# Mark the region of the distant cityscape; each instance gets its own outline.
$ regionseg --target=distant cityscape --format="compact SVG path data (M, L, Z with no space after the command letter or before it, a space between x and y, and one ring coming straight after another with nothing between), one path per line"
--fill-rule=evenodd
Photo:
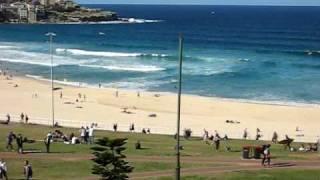
M23 1L15 0L0 0L0 23L61 23L84 22L90 22L111 21L118 20L117 14L113 12L107 11L103 11L99 9L94 9L83 7L71 0L27 0Z

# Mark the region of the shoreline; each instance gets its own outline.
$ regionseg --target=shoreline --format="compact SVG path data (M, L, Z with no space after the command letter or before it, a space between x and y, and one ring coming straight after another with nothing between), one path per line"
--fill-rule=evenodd
M92 123L98 123L100 129L111 130L114 123L118 123L118 130L128 132L130 123L134 123L136 127L136 132L140 132L144 128L151 128L151 133L158 134L173 135L176 130L176 94L163 92L144 92L140 91L141 97L137 97L137 92L132 90L127 90L108 88L100 88L76 87L68 85L59 85L63 90L63 98L59 98L60 91L55 93L55 97L56 119L60 125L67 127L78 127L90 125ZM211 98L182 94L182 115L181 134L183 134L183 130L191 128L193 136L202 136L204 128L208 130L209 134L213 134L216 129L222 137L226 134L231 138L236 139L241 139L244 129L248 129L249 135L249 139L254 139L256 127L261 129L263 134L262 140L270 140L274 131L277 131L280 140L287 134L298 142L315 142L319 135L317 127L320 123L317 118L320 117L320 108L316 107L305 107L273 105L251 103L237 102L230 100L222 100L218 98ZM16 76L11 80L5 80L3 76L0 76L0 96L3 100L0 104L3 107L0 113L2 120L7 113L18 116L22 111L30 116L30 123L35 123L51 125L51 102L50 83L45 81L37 80L27 77ZM87 100L76 101L78 93L86 94ZM34 93L38 94L39 98L33 98ZM300 127L301 131L295 131L296 127ZM227 120L233 121L236 123L226 123ZM114 96L118 90L119 97ZM150 117L151 114L156 114L156 117ZM124 113L125 107L129 113ZM14 84L18 84L18 87L13 87ZM159 95L157 98L155 94Z
M85 25L90 24L90 25L109 24L137 24L152 23L156 23L163 22L163 20L154 20L135 18L119 18L118 20L102 21L98 21L96 22L92 21L74 22L41 22L33 23L15 22L6 22L0 23L0 25L12 25L10 24L17 25Z
M240 103L254 104L261 105L279 106L296 107L320 107L320 101L319 104L315 103L309 103L305 102L305 103L300 102L288 101L264 101L245 99L230 98L218 97L202 95L185 93L182 93L182 95L196 98L200 98L211 99L217 101L233 102ZM72 81L68 81L54 80L55 85L56 84L60 84L60 85L78 88L90 88L97 89L116 90L127 91L131 93L136 93L137 91L151 93L160 94L164 94L173 96L177 95L177 93L166 91L150 91L142 89L131 89L121 88L103 87L99 88L98 85L92 85L85 83ZM51 82L51 80L50 79L46 79L41 76L27 74L23 75L19 75L17 76L27 78L41 82ZM80 84L78 83L82 84L80 86L75 84Z

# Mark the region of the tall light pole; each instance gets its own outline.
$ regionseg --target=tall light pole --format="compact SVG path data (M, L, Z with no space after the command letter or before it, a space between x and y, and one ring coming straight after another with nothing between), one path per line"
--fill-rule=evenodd
M56 35L55 33L51 32L50 32L45 35L49 37L49 49L51 61L51 94L52 102L51 106L52 120L52 125L54 128L55 124L55 119L54 102L54 79L53 62L53 52L52 43L53 39Z
M182 69L183 51L183 37L181 34L179 37L179 66L178 85L178 99L177 118L177 128L176 137L177 141L176 150L177 163L176 168L176 180L180 180L180 171L181 167L180 162L180 126L181 108L181 92L182 86L181 88L182 82Z

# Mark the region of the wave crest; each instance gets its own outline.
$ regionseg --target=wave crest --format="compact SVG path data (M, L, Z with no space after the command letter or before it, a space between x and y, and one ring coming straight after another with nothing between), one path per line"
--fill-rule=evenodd
M148 66L144 65L138 66L107 66L93 65L89 65L81 64L78 66L93 68L101 68L110 70L115 71L124 71L141 72L149 72L164 71L165 69L166 68L162 68L154 66Z
M162 58L167 57L169 56L165 54L153 54L135 53L130 53L114 52L96 51L90 51L78 49L71 49L57 48L56 51L58 53L68 53L72 55L89 56L108 57L158 57Z

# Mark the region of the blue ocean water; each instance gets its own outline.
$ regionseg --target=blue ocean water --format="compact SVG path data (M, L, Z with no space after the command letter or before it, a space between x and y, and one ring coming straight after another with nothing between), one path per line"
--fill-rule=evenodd
M277 102L320 103L320 7L267 7L245 6L173 6L129 5L87 5L93 7L116 11L121 17L141 19L136 21L141 23L124 24L31 25L0 25L0 60L2 65L14 70L21 74L27 74L44 78L50 78L50 57L48 53L48 42L44 34L50 31L55 32L57 36L54 41L55 52L54 56L56 79L64 82L96 86L100 83L105 87L111 87L155 91L176 92L178 41L178 34L182 32L185 38L183 81L183 92L196 95L269 102Z

